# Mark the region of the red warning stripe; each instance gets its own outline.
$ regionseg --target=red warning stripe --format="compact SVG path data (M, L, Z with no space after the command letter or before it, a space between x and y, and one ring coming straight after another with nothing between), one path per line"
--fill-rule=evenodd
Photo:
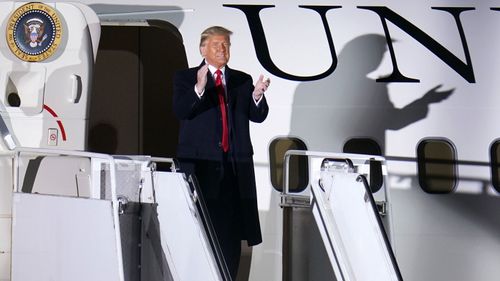
M64 127L61 120L56 120L57 123L61 132L63 142L64 141L66 141L66 135ZM58 118L58 116L55 112L55 111L45 104L43 105L43 109L47 110L54 118Z

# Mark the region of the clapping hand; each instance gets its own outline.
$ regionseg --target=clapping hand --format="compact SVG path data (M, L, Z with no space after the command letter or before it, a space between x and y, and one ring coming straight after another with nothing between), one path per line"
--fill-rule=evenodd
M253 96L256 101L260 100L260 99L264 93L268 88L270 84L270 79L268 78L264 80L264 76L261 74L259 77L258 81L256 82L255 87L253 92Z
M198 91L198 93L202 93L204 90L207 83L208 64L205 64L198 70L197 75L197 79L196 88Z

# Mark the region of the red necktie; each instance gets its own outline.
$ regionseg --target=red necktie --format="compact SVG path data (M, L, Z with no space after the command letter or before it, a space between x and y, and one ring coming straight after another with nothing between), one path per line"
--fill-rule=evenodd
M229 149L229 139L228 135L227 116L226 108L224 100L225 92L224 87L222 83L222 73L220 69L218 69L215 73L216 77L215 82L216 90L218 95L222 121L222 147L224 152L227 152Z

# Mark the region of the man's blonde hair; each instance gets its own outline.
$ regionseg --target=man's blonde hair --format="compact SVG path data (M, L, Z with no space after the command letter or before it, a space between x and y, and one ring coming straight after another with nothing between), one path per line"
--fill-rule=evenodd
M229 43L230 36L233 32L223 27L219 26L213 26L206 29L201 33L200 44L199 46L202 47L205 41L211 36L215 35L219 35L226 36Z

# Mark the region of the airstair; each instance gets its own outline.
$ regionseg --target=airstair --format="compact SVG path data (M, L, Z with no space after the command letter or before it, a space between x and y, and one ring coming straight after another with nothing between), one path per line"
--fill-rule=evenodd
M173 160L162 158L119 156L82 152L40 149L17 148L14 157L14 188L12 204L12 242L11 281L49 280L107 280L111 281L168 280L230 280L210 223L202 199L197 195L199 191L191 179L186 179L184 174L176 172ZM169 162L172 166L172 171L157 171L156 163Z

